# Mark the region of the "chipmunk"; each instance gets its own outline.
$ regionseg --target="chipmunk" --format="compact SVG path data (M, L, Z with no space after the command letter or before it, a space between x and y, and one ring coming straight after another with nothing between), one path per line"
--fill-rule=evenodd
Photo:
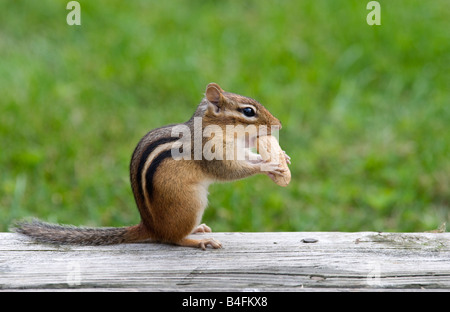
M255 156L250 150L258 136L257 126L267 126L270 132L281 127L281 123L262 105L254 99L224 91L218 84L209 83L204 96L193 115L186 123L170 125L152 130L141 139L134 151L130 165L130 180L134 196L142 221L137 225L118 228L89 228L45 223L35 219L29 222L17 222L14 231L28 236L40 242L60 244L91 245L103 245L152 241L206 249L207 245L213 248L221 248L223 244L212 238L195 239L186 237L191 233L212 232L208 226L200 223L204 211L207 205L208 187L211 183L218 181L232 181L260 173L266 174L270 177L283 174L284 170L276 163L269 163L257 155L250 160L250 156ZM228 127L233 126L238 130L228 136L215 133L209 137L204 135L200 136L200 144L195 144L194 137L209 126L221 130L225 133ZM241 142L246 150L244 159L227 158L224 151L237 141ZM188 129L192 135L183 134L185 145L180 147L180 135L176 129ZM181 150L186 158L173 158L173 152ZM246 126L251 125L256 126L243 131L238 125ZM290 163L289 158L286 154L286 160ZM201 150L210 147L206 152ZM216 157L210 157L214 152Z

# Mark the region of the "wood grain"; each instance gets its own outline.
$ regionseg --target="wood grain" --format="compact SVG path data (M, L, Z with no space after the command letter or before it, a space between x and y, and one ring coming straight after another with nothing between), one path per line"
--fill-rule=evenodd
M198 249L159 244L133 244L95 247L87 246L62 246L39 244L17 234L0 232L0 290L72 290L165 291L280 291L363 290L450 290L450 233L387 233L365 232L350 233L334 232L282 232L277 233L212 233L191 235L198 237L212 237L222 242L224 249Z

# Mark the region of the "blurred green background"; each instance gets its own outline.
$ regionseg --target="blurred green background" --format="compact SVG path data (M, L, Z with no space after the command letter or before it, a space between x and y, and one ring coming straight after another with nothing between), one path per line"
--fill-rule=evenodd
M54 0L22 1L2 0L0 4L0 231L6 231L13 220L33 216L47 221L92 226L119 226L135 224L140 220L129 183L129 160L136 144L145 133L156 127L188 120L202 97L207 83L217 81L225 90L256 98L281 120L280 144L292 158L292 183L286 188L279 187L262 175L231 183L212 185L204 221L216 231L423 231L435 229L450 218L450 17L450 2L446 0L407 0L381 1L381 26L369 26L366 22L368 1L268 1L80 1L82 26L67 26L67 1Z

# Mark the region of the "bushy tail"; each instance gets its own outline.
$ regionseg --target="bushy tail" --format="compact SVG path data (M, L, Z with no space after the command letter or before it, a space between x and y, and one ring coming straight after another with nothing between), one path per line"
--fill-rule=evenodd
M108 245L138 242L148 239L149 237L141 224L135 226L114 228L112 227L94 228L84 227L78 227L70 225L63 225L46 223L35 218L30 221L23 221L16 223L12 229L14 232L28 236L37 241L45 243L58 244L89 245Z

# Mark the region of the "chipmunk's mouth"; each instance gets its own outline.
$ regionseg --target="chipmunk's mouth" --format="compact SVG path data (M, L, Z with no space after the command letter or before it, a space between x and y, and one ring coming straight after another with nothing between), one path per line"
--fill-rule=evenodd
M248 136L246 134L245 139L245 147L248 148L256 148L256 142L258 138L258 135Z
M249 138L247 143L249 148L255 148L256 146L256 137L251 137L253 138Z
M262 158L260 154L258 153L257 148L257 141L259 136L257 135L254 135L250 136L246 136L244 141L245 147L246 150L247 148L246 159L252 163L258 163L262 162Z

